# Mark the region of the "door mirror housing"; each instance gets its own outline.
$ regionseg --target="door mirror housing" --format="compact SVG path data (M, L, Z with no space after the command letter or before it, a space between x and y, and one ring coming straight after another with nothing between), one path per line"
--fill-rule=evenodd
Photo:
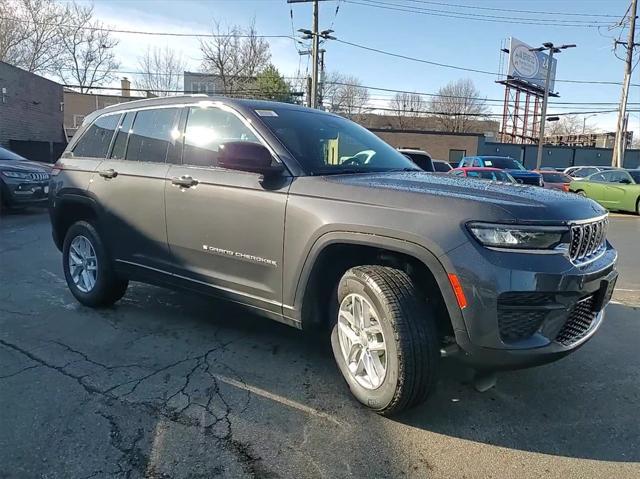
M229 169L234 170L256 173L266 176L272 176L283 171L284 167L281 163L273 164L273 157L270 151L264 146L257 143L242 141L230 142L220 144L218 155L218 166Z
M627 179L628 178L624 178L620 180L619 179L619 183L624 184L631 184L631 180Z

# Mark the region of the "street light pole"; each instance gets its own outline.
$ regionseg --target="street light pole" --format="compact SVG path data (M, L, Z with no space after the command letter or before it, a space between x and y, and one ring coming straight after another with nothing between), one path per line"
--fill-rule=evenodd
M542 47L531 49L531 51L538 52L548 50L549 52L548 62L543 99L539 131L539 137L536 162L536 168L538 171L541 167L545 129L545 124L550 86L551 74L553 67L553 57L554 53L559 53L564 49L574 47L577 45L563 45L559 47L555 47L553 43L547 41Z
M313 0L313 13L312 36L312 73L311 96L311 108L317 108L318 102L318 63L319 45L318 22L318 0Z

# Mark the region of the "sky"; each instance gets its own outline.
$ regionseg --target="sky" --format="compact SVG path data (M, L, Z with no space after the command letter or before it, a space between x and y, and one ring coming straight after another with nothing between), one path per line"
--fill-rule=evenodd
M533 46L550 41L556 44L578 44L558 55L556 79L581 80L622 81L625 63L614 56L612 48L614 39L621 35L625 41L628 30L608 29L623 17L629 5L629 0L482 0L322 0L320 4L320 30L331 28L338 39L425 60L493 72L499 70L501 42L512 36ZM209 33L214 20L230 25L248 26L254 19L259 35L290 35L299 29L311 27L311 5L307 3L289 4L283 0L84 0L79 3L94 3L96 17L113 28L186 33ZM326 69L357 77L363 85L394 89L433 93L450 81L469 77L485 98L503 99L505 87L495 83L496 75L467 72L383 55L329 40L324 46ZM116 52L123 71L138 71L138 58L150 46L169 46L183 54L189 69L198 71L201 63L198 38L148 36L118 33L113 35L120 41ZM617 85L585 84L556 82L557 102L619 102L621 87ZM269 39L273 64L286 76L306 75L309 56L300 56L292 39ZM588 125L607 131L615 130L616 115L602 113L594 116L582 115ZM632 113L629 128L640 135L640 113ZM374 103L381 105L393 94L371 91ZM549 108L549 114L578 110L578 107L558 106ZM631 87L629 102L640 102L640 87ZM581 107L585 111L609 109L609 106ZM505 9L553 13L504 12ZM491 111L501 112L500 103L494 102ZM632 83L640 83L637 70L632 77ZM480 21L478 15L490 16L491 21ZM601 24L599 28L583 26L594 22ZM624 57L624 47L618 47L618 56Z

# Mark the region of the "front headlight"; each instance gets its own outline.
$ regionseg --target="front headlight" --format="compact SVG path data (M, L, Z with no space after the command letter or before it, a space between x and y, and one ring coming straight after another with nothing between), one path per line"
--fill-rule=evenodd
M27 173L20 172L16 171L2 171L2 174L7 177L10 178L22 179L26 179L30 178L29 174Z
M569 232L568 227L544 226L513 225L482 223L469 223L467 226L472 235L482 244L489 247L519 249L552 249L564 243Z

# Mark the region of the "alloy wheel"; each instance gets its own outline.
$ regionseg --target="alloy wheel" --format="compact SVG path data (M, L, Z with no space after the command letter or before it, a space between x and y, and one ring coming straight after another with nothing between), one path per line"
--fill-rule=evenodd
M386 376L388 355L379 317L370 302L363 296L359 294L348 294L341 303L338 315L338 338L343 358L352 377L357 381L359 385L367 389L377 389L383 382Z
M68 256L69 270L72 279L76 287L83 293L87 293L93 290L97 281L98 269L98 262L95 250L90 240L86 236L79 235L74 238L70 244Z

